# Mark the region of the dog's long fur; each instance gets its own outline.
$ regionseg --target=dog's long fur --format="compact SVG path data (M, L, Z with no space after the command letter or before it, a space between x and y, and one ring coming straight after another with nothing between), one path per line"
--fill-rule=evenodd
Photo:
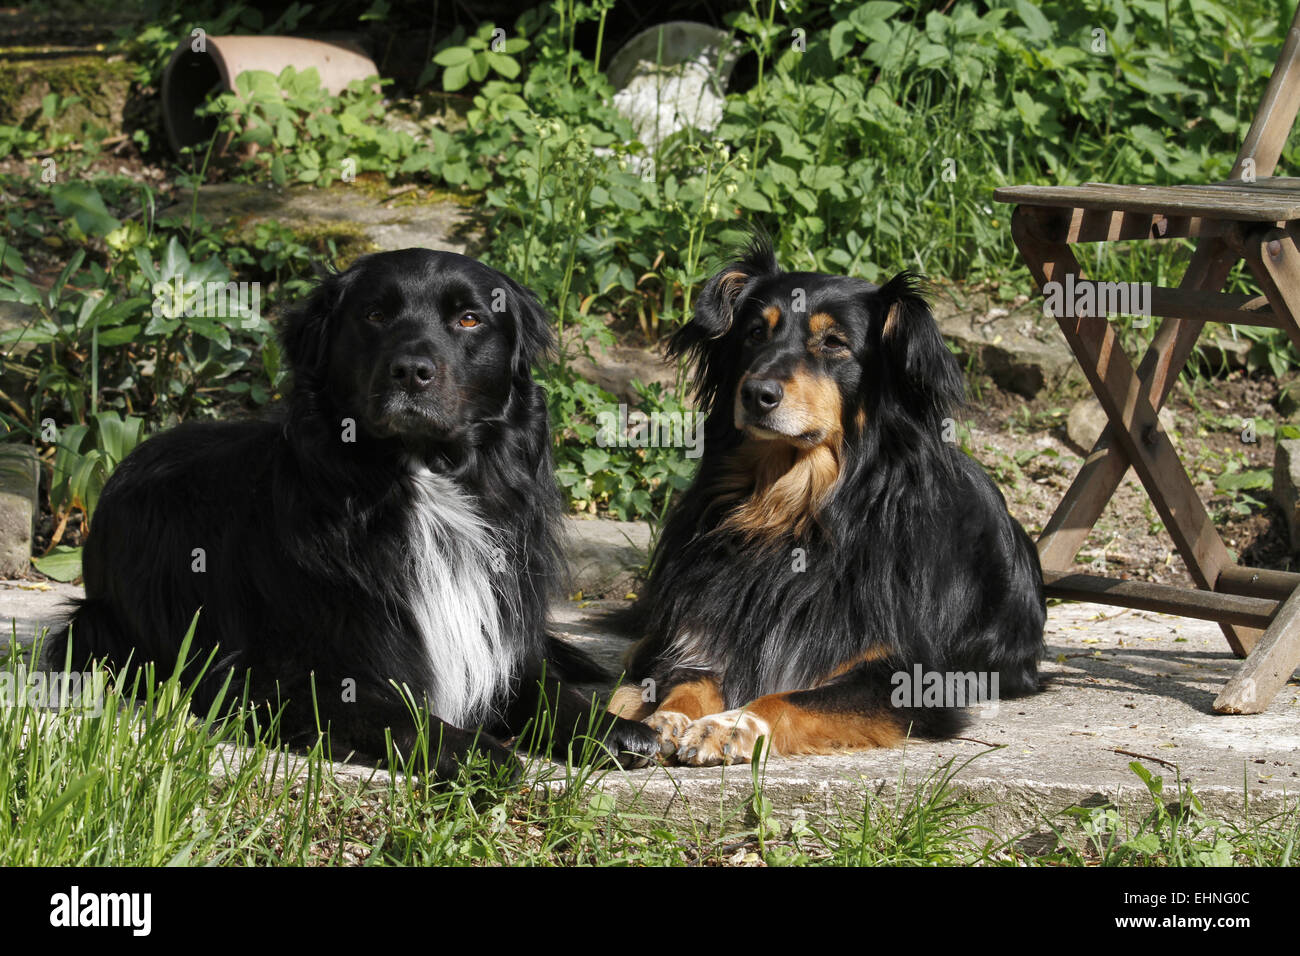
M1035 691L1046 615L1036 550L983 470L952 444L954 411L963 401L962 377L909 273L878 287L854 278L781 271L767 242L759 237L743 257L724 268L706 285L692 320L672 339L671 353L694 360L696 391L707 415L704 453L696 480L670 512L655 552L650 580L635 611L643 637L630 654L628 672L635 682L651 679L658 700L647 706L632 694L616 695L610 710L644 719L660 733L662 751L693 765L748 760L759 736L777 753L808 753L889 745L908 734L938 738L955 732L962 714L951 699L936 708L894 694L918 664L927 673L996 673L1002 698Z
M552 475L546 402L529 369L552 343L547 316L531 292L478 262L455 254L413 249L364 257L344 273L326 277L304 305L283 317L281 339L294 381L285 416L270 422L188 424L144 442L113 474L99 503L84 555L86 597L71 620L71 664L79 669L93 657L115 663L157 661L169 670L195 612L199 613L193 656L197 665L215 648L218 656L200 684L195 706L206 709L229 672L250 677L253 699L284 707L281 732L295 743L315 739L317 712L337 754L353 747L374 758L385 754L385 727L402 753L417 746L416 729L402 686L433 714L431 735L440 774L450 775L474 747L498 764L516 764L498 738L518 734L544 703L553 711L555 752L563 757L575 734L586 729L589 705L574 692L560 689L546 631L548 600L562 568L556 530L561 503ZM619 720L607 729L611 749L651 755L655 737L647 728ZM53 635L44 658L50 667L64 666L69 634Z

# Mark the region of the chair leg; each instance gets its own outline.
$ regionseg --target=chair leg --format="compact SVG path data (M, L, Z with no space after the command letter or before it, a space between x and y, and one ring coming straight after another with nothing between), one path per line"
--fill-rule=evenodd
M1038 545L1041 558L1045 566L1064 568L1070 565L1118 488L1129 466L1129 460L1115 444L1109 424L1096 442L1057 508L1043 529ZM1203 323L1166 319L1161 325L1139 368L1139 376L1146 390L1148 400L1157 411L1163 406L1200 333Z
M1140 380L1120 347L1115 329L1106 319L1058 317L1058 322L1108 416L1113 444L1106 455L1121 451L1127 463L1132 463L1176 544L1194 581L1201 588L1212 591L1222 568L1233 563L1156 416L1154 405L1148 398L1151 383ZM1027 215L1013 218L1013 236L1041 289L1049 281L1063 281L1066 274L1082 277L1082 270L1067 244L1049 242L1034 234ZM1260 632L1224 624L1222 628L1233 650L1240 655L1246 652ZM1077 497L1095 507L1099 495L1087 488ZM1108 491L1099 501L1102 509L1117 485L1109 489L1099 484L1098 491Z
M1300 587L1282 605L1265 633L1239 670L1227 683L1213 705L1216 712L1232 714L1260 713L1266 708L1300 665ZM1282 229L1262 228L1249 233L1244 242L1243 255L1277 315L1284 318L1284 327L1293 343L1300 347L1300 328L1295 320L1300 313L1300 252L1292 234Z
M1253 714L1265 711L1300 665L1300 587L1281 606L1261 639L1235 674L1226 684L1213 705L1216 712L1227 714Z

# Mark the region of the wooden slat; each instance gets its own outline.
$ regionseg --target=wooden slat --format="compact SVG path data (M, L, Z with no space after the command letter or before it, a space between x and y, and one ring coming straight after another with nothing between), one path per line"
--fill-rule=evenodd
M1285 328L1284 321L1274 313L1266 296L1253 296L1241 294L1217 294L1191 290L1156 287L1151 290L1151 313L1155 315L1231 324L1278 328Z
M1223 569L1214 589L1219 592L1256 597L1268 598L1281 601L1289 597L1300 584L1300 573L1280 571L1242 566L1234 566Z
M1218 233L1222 229L1217 221L1182 216L1170 217L1154 214L1103 211L1077 208L1025 207L1034 210L1038 220L1035 227L1041 237L1048 241L1074 244L1092 242L1186 238Z
M1253 275L1269 301L1274 313L1286 317L1280 326L1288 335L1294 345L1300 349L1300 326L1295 322L1300 313L1300 253L1293 238L1287 231L1275 228L1254 231L1244 242L1244 256Z
M1049 597L1152 611L1217 622L1239 624L1259 628L1266 628L1278 609L1278 601L1146 582L1121 580L1098 575L1043 569L1045 591Z
M1171 186L1151 186L1096 184L1073 186L1029 186L1003 187L995 190L994 197L998 201L1037 206L1078 208L1104 211L1186 216L1213 219L1272 223L1300 219L1300 193L1292 195L1272 190L1254 191L1245 183L1234 186L1185 185Z
M1252 190L1259 192L1268 192L1278 194L1289 194L1294 195L1300 192L1300 177L1272 176L1266 176L1249 183L1244 183L1239 179L1231 179L1209 184L1204 188L1233 187L1247 186Z
M1295 591L1282 605L1262 638L1236 673L1227 683L1213 704L1215 712L1229 714L1251 714L1263 712L1290 678L1300 663L1300 591Z

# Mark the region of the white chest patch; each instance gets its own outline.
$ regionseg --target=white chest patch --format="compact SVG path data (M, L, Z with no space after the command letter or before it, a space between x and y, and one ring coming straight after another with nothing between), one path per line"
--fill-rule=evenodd
M506 689L518 661L513 642L505 641L492 576L508 574L505 555L469 500L453 481L422 467L413 468L409 477L414 503L410 518L404 562L411 580L409 606L415 619L428 661L431 710L451 725L468 729L482 722L489 715L493 699Z

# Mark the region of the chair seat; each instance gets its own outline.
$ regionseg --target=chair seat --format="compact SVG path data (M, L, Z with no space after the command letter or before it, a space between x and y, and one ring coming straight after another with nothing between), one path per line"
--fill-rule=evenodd
M1197 217L1209 219L1258 222L1280 222L1300 219L1300 177L1267 177L1252 183L1233 181L1202 185L1142 186L1087 183L1076 186L1015 186L996 189L993 194L997 201L1032 206Z

